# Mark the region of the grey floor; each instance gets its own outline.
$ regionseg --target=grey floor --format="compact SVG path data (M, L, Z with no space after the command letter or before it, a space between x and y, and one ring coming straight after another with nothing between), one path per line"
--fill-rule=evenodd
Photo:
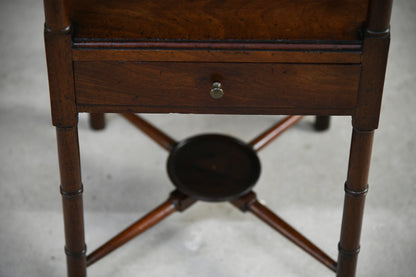
M50 119L47 78L42 37L43 18L42 1L24 0L2 0L0 6L0 276L65 276L65 266L63 234L55 135ZM416 142L416 118L413 114L416 103L416 54L416 0L400 0L395 2L392 19L392 40L380 126L376 134L370 180L370 187L364 221L358 276L416 276ZM334 276L330 272L251 215L241 213L226 203L217 204L199 203L184 214L176 214L145 234L90 268L88 276L227 276ZM324 133L313 132L311 126L312 118L308 117L260 154L263 168L261 177L256 189L260 197L275 211L332 256L336 258L343 199L343 185L346 175L349 142L351 126L349 118L341 117L333 118L331 130ZM88 127L86 115L81 115L79 125L85 198L86 237L89 250L93 249L124 227L164 200L172 188L165 172L166 153L116 115L109 115L107 130L93 133ZM178 140L205 131L226 133L248 140L280 118L275 116L224 116L144 115Z

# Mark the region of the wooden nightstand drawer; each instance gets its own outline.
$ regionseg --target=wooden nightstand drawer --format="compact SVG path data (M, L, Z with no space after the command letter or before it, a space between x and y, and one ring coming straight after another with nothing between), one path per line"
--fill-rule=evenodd
M244 63L209 63L137 62L74 62L76 97L79 111L99 111L101 106L106 106L116 112L122 107L128 107L135 112L229 113L283 113L296 112L304 114L311 113L319 109L319 114L327 111L333 114L349 114L356 105L360 73L360 65L294 64ZM221 82L224 95L219 99L214 99L209 95L214 81Z

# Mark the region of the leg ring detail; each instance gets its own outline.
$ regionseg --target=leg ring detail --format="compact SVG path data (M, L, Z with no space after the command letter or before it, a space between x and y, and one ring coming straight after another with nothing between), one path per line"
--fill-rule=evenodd
M346 182L344 188L346 194L353 197L365 197L368 192L369 187L367 183L366 187L361 191L356 191L349 189Z

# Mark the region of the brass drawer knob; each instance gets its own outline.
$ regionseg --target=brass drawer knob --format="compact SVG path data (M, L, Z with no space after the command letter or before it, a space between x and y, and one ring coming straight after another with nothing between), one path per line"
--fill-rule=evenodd
M224 92L222 88L222 84L219 82L213 82L212 87L214 87L210 90L210 94L212 98L217 99L222 98L224 94Z

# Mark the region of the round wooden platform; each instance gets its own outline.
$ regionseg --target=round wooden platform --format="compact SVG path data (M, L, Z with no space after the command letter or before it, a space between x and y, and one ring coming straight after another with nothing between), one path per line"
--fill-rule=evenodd
M260 162L255 151L250 146L239 140L228 136L212 134L195 136L180 142L173 148L169 156L167 164L168 174L174 185L181 191L191 197L199 200L215 202L232 200L241 196L250 191L257 181L260 174Z

